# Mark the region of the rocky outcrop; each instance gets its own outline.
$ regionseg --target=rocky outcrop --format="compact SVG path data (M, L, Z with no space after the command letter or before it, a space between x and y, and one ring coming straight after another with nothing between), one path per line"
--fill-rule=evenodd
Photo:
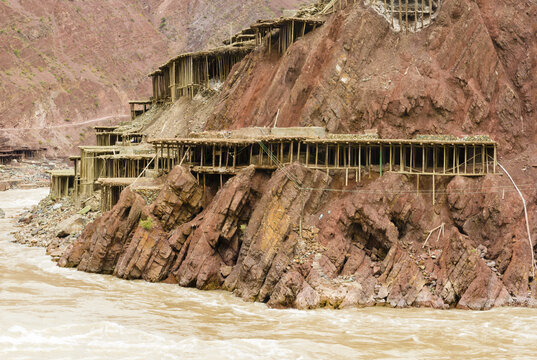
M483 185L483 190L494 188L495 176L481 181L457 177L444 183L446 190L433 207L429 194L415 194L413 180L405 175L391 173L351 186L344 192L333 191L338 184L326 173L292 164L277 172L267 182L251 166L229 180L216 194L205 209L201 209L202 190L188 170L177 166L170 174L163 189L152 204L146 204L142 197L129 189L125 190L118 204L107 214L89 226L75 244L61 259L60 266L72 266L84 271L109 273L122 278L164 282L202 289L225 289L248 301L262 301L273 307L293 307L304 309L323 307L340 308L380 304L395 307L418 307L482 309L513 304L532 304L527 240L520 231L520 241L513 241L511 234L518 234L520 209L515 201L503 206L489 204L500 201L497 193L483 193L474 197L465 196L458 190ZM493 236L486 230L490 227L502 229ZM502 245L505 251L496 251Z
M155 281L159 280L159 270L154 270L153 263L162 261L160 257L150 256L159 239L165 237L166 229L181 224L195 216L201 209L202 190L192 175L182 167L176 167L170 174L166 183L154 203L148 206L144 198L129 188L122 192L119 202L108 212L87 227L69 251L65 252L59 262L59 266L76 267L82 271L105 273L131 279L143 278Z

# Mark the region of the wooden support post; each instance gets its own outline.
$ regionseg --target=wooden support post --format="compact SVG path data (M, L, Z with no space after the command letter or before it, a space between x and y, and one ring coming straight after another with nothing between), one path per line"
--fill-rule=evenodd
M446 174L447 162L447 158L446 145L443 145L443 173Z
M336 159L335 164L336 168L340 168L340 147L339 143L337 144Z
M394 26L394 0L391 0L391 24L393 28Z
M318 144L316 142L315 146L316 150L315 163L315 168L319 167L318 166L319 150Z
M236 145L234 145L234 146L234 150L233 161L233 168L235 171L236 165L237 149Z
M487 167L488 166L488 162L486 163L485 150L485 146L486 145L482 144L482 172L480 173L485 174L485 169L487 163ZM488 168L487 171L488 173Z
M271 37L272 32L270 27L269 26L268 39L268 53L270 57L271 53L271 48L272 46L271 41L272 35Z
M358 154L358 181L361 182L361 145L359 145Z
M328 144L326 144L325 159L325 163L327 174L328 176L329 174L329 169L328 165L329 161L329 148Z
M213 143L212 150L212 165L214 171L215 169L216 153L215 146Z
M410 149L410 173L414 172L413 171L414 165L414 156L413 145L411 142Z
M476 172L476 149L475 145L476 144L472 145L473 149L473 173L475 176Z
M401 143L399 147L400 147L400 169L399 169L401 173L404 172L404 158L403 154L404 150L404 144Z
M381 143L379 146L379 166L380 176L382 176L382 167L383 159L382 155L383 149L383 147Z
M155 144L155 148L156 156L155 161L154 168L158 175L159 167L159 145L157 144Z
M433 204L434 206L436 203L435 192L436 188L435 190L435 175L433 172L432 179L432 186L433 192L432 190Z
M437 154L436 147L437 146L433 145L433 174L437 173L436 172L437 160Z
M310 149L309 144L310 143L306 144L306 160L305 158L306 163L306 167L309 167L309 155Z
M497 160L497 146L495 145L493 145L493 149L494 155L493 153L494 158L493 169L493 173L496 174Z
M422 173L425 173L426 163L426 145L425 147L422 143Z
M347 167L350 167L351 165L351 148L350 143L348 147L348 152Z
M399 0L399 24L401 33L403 31L403 27L402 12L402 0Z
M468 145L464 144L464 173L466 176L467 172L467 164L468 158L467 160L468 154L467 146Z
M418 10L418 1L420 0L415 0L414 5L414 31L417 31L418 15L417 8Z
M290 159L289 163L292 164L293 160L293 149L294 151L293 147L294 143L295 142L291 141L290 146Z
M171 98L172 102L175 102L176 98L176 63L174 60L171 65L171 82L170 80L171 86Z
M344 145L343 150L343 156L344 164L344 168L347 168L348 162L347 164L347 159L346 155L347 155L346 147Z
M459 172L459 165L457 157L457 147L458 146L454 145L453 152L453 174L458 174Z
M168 143L167 148L167 157L168 171L172 170L171 169L171 157L170 150L170 146Z
M369 144L368 147L368 177L371 178L371 174L372 150L372 144Z
M393 150L393 146L390 142L389 151L390 151L389 168L390 173L393 170L392 165Z

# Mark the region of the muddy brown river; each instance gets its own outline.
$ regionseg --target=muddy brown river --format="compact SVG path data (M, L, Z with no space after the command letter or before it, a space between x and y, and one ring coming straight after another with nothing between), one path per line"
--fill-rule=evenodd
M47 190L15 190L0 193L0 207L6 211L7 218L0 221L0 359L356 359L363 358L386 359L459 359L524 359L537 357L537 310L508 308L483 312L377 308L303 311L269 309L264 304L246 303L225 292L206 292L169 285L122 280L109 276L81 273L74 270L58 268L45 254L44 249L24 247L10 242L10 232L16 229L9 218L25 207L33 205L46 195Z

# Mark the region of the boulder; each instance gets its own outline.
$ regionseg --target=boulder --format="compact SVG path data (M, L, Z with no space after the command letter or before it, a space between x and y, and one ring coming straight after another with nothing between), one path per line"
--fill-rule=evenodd
M11 187L8 181L0 181L0 191L6 191L10 189Z
M57 227L56 236L60 238L64 238L72 234L80 232L83 230L87 223L87 221L82 215L76 214L67 219L62 221Z

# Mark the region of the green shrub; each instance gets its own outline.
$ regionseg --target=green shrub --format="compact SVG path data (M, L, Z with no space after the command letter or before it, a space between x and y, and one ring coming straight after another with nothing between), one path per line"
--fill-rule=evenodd
M152 230L153 226L152 218L148 217L147 219L143 220L141 218L139 225L144 229L148 231Z

